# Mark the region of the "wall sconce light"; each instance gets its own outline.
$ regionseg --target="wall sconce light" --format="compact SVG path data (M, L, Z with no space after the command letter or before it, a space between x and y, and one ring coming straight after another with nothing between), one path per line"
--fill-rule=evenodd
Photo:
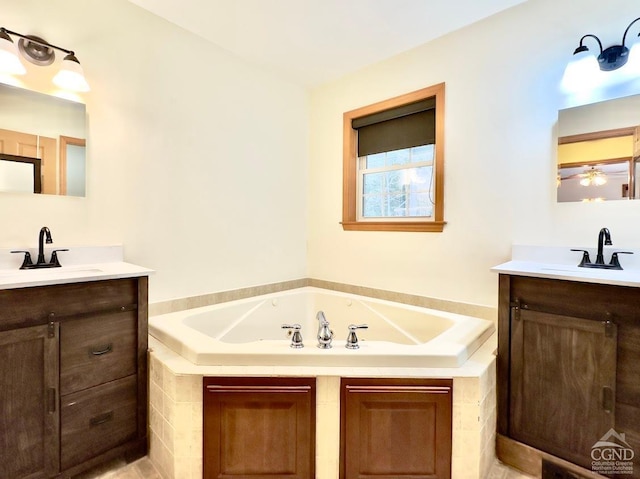
M81 66L73 51L53 45L38 37L31 35L25 35L0 27L0 72L15 75L22 75L26 73L26 69L20 59L20 54L28 61L39 66L46 66L52 64L55 59L55 54L54 50L58 50L66 54L62 61L60 69L53 79L53 83L64 89L81 92L89 91L89 86L86 80ZM18 47L14 42L11 35L19 38Z
M598 37L592 34L584 35L580 40L578 48L574 51L574 55L584 52L589 51L588 47L584 45L584 40L587 38L592 38L596 40L600 49L600 52L597 58L599 68L603 71L613 71L623 66L627 63L629 56L629 50L625 44L627 35L630 28L633 24L640 20L640 16L631 22L624 32L622 39L622 43L619 45L614 45L607 48L603 49L602 43Z

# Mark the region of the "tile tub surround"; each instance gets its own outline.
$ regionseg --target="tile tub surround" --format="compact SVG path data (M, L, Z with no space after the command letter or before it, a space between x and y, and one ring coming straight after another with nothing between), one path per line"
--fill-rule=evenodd
M495 409L495 356L496 338L494 334L461 368L362 368L277 366L271 367L229 366L196 366L172 351L154 338L150 338L150 459L163 479L200 479L202 475L202 377L210 376L317 376L317 394L316 415L324 420L317 422L316 441L316 479L337 479L339 464L339 397L340 377L453 377L453 410L452 479L478 479L487 477L495 459L494 451L496 414Z
M175 312L273 293L310 286L333 291L347 293L437 310L490 320L495 322L497 318L497 308L474 304L458 302L416 295L328 281L311 278L300 279L212 293L196 296L165 301L150 304L150 317Z

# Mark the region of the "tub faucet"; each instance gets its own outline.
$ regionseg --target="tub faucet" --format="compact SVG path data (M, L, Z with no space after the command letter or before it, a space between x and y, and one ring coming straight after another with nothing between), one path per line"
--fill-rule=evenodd
M329 323L326 319L323 311L318 311L316 318L319 322L318 332L317 335L318 343L317 347L321 349L330 349L333 336L333 331L329 327Z

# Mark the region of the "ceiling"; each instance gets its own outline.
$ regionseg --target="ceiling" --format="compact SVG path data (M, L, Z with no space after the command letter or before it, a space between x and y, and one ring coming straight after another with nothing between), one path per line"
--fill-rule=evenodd
M289 77L291 81L311 87L333 80L366 66L398 54L515 5L526 0L180 0L128 0L133 3L251 62L277 71Z

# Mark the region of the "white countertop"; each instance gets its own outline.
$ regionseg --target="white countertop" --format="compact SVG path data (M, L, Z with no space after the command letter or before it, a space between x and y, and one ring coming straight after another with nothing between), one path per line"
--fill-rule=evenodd
M70 283L148 276L153 270L123 261L123 250L121 246L108 246L104 247L69 247L69 252L59 252L59 259L62 267L20 270L24 254L12 254L9 249L0 249L0 289L10 289ZM33 260L37 259L37 252L32 249L28 249L31 253ZM47 261L53 248L45 249Z
M604 250L605 262L608 263L612 252L617 251L632 251L634 255L620 255L620 261L624 270L613 270L581 267L577 266L582 257L582 252L571 252L571 247L560 247L513 245L512 260L491 268L491 271L503 274L593 283L635 287L640 287L640 252L629 249L607 246ZM596 252L594 248L579 248L589 250L592 261L595 261Z

